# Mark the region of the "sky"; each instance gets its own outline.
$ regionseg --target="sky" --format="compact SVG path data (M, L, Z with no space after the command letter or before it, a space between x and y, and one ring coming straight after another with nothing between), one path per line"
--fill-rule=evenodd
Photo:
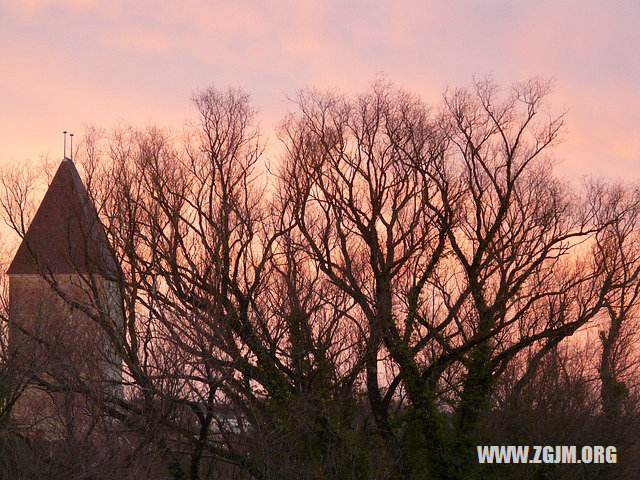
M0 165L38 161L40 156L62 157L62 130L80 133L87 123L108 129L123 124L181 127L195 115L189 99L194 91L212 85L220 88L241 87L250 93L260 113L262 129L270 142L277 142L273 128L292 106L286 99L304 87L339 88L349 93L363 90L381 73L397 84L421 95L427 102L438 103L445 87L469 85L476 78L490 75L503 86L535 75L554 79L555 88L550 101L555 112L568 108L566 140L555 150L558 174L575 178L592 175L640 181L640 1L528 1L520 0L414 1L242 1L0 0Z

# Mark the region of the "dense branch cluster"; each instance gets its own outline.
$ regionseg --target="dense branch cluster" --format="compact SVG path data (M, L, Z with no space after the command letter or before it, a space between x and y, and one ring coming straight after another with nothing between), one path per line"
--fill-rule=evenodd
M144 457L150 477L279 479L508 478L527 472L540 478L576 478L567 464L492 468L477 464L476 444L615 444L623 452L637 450L638 416L637 308L640 297L640 198L635 187L592 180L579 189L553 175L550 151L563 134L564 115L553 116L546 102L551 84L538 78L502 89L490 80L476 82L472 88L449 89L436 106L381 79L359 96L305 89L293 100L294 108L277 129L284 152L267 167L255 109L244 91L205 89L192 97L200 119L180 136L158 128L118 130L108 137L90 129L78 153L86 184L119 266L100 272L121 299L119 322L104 304L96 275L81 275L84 296L69 298L52 277L45 278L68 305L87 316L105 338L105 358L123 368L121 385L100 385L43 358L17 369L4 342L0 364L0 429L29 436L9 419L13 403L26 389L70 390L84 398L101 419L119 453L83 478L102 478L107 468L141 471ZM32 205L33 177L5 172L0 202L6 222L24 238ZM622 453L619 466L594 466L583 478L622 478L638 466ZM8 450L16 441L0 440Z

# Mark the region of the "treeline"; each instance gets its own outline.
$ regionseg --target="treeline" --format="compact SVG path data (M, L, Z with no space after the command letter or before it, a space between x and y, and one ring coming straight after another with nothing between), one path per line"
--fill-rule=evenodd
M122 368L123 397L111 382L97 382L71 365L43 361L23 372L4 342L0 367L0 468L59 478L452 479L501 478L638 478L638 305L640 293L640 193L636 186L591 179L576 187L554 175L552 151L564 132L563 114L555 115L547 103L550 83L534 79L503 89L489 80L446 91L436 105L380 79L359 96L312 90L301 91L276 132L284 153L267 163L256 112L246 92L208 88L192 97L200 120L178 134L155 127L121 129L106 136L89 129L75 156L119 266L100 273L114 286L123 318L115 319L101 301L98 276L81 273L87 294L81 299L62 299L87 316L104 334L104 358ZM10 419L13 401L30 389L79 395L106 435L91 434L79 426L45 448ZM479 465L476 445L616 445L617 465ZM26 173L4 172L0 195L4 218L24 237L35 179Z

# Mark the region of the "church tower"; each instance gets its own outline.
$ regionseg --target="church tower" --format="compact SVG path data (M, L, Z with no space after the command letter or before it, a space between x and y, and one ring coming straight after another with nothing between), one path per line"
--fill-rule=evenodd
M122 330L122 304L117 282L119 269L93 204L72 161L66 157L61 163L37 211L7 272L9 279L10 346L20 370L33 380L13 408L13 413L28 430L53 438L85 432L94 416L95 405L107 396L122 396L121 376L122 368L107 339L109 331L115 335Z

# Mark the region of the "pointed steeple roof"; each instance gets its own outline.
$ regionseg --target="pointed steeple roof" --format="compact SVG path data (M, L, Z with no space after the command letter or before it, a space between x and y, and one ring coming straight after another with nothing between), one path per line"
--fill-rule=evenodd
M92 202L73 162L66 157L61 163L37 211L7 272L9 274L52 274L75 273L115 273L115 261L108 244L107 239Z

